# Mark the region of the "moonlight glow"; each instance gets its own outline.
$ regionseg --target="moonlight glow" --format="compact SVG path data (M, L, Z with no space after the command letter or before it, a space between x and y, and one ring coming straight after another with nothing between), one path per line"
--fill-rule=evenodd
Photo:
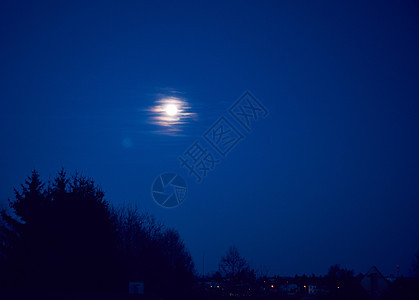
M183 130L193 121L197 119L197 114L193 112L191 107L188 103L184 98L177 96L169 95L160 95L159 99L155 101L153 106L149 107L147 110L149 114L149 122L153 124L158 126L157 130L154 132L158 133L172 135L181 135Z
M166 105L165 109L166 113L170 116L175 116L177 114L178 110L176 105L174 104L170 104Z

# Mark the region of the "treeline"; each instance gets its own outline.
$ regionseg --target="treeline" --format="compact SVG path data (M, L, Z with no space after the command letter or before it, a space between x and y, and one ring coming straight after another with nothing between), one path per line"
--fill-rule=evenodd
M415 300L419 299L419 255L416 256L416 260L413 265L414 277L391 277L387 279L380 274L369 275L360 273L356 276L353 270L342 268L338 265L332 265L325 276L306 275L290 277L273 276L269 277L265 274L258 274L240 254L236 246L231 246L226 253L220 260L218 271L201 279L200 288L208 299L223 299L227 298L244 299L300 299L336 300L368 300L372 299L383 300Z
M69 176L62 169L51 182L43 182L38 173L34 170L19 190L15 189L15 199L9 201L10 208L1 211L0 226L0 288L6 289L64 291L127 291L129 281L144 282L146 292L163 298L186 297L193 295L196 284L196 279L193 262L178 233L158 222L151 216L130 208L115 209L104 197L104 193L92 179L79 175Z

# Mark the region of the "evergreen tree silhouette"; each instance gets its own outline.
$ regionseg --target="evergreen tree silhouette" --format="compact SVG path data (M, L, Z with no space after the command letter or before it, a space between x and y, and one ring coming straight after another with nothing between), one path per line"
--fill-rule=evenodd
M165 298L186 298L195 296L196 276L193 261L177 231L167 228L148 214L139 213L136 209L125 208L115 209L106 201L103 192L92 179L76 174L70 177L62 169L52 181L47 184L41 181L38 172L34 171L21 187L21 191L15 190L15 199L9 201L10 209L1 211L0 234L0 271L1 287L34 290L127 291L129 281L143 281L147 292Z
M67 178L65 171L61 170L47 188L36 171L26 180L21 192L15 189L15 199L10 201L11 212L2 211L2 218L5 224L1 227L2 245L1 252L6 261L5 266L7 270L9 280L6 284L15 288L45 289L103 290L111 287L116 265L116 234L115 225L103 193L95 184L93 180L76 174L71 179Z

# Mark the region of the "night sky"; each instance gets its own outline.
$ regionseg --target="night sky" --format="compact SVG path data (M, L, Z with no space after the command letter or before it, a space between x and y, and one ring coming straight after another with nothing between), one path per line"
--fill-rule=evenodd
M280 275L325 274L332 263L364 273L374 264L384 275L395 274L399 264L401 274L408 274L414 255L419 249L419 10L413 1L282 1L165 2L57 1L2 1L0 5L0 202L3 207L32 169L37 169L45 180L52 179L61 167L93 177L104 190L109 201L116 206L129 205L151 213L168 225L177 229L191 252L198 271L211 272L216 271L219 259L231 245L236 245L241 253L256 269ZM197 140L208 148L202 135L221 117L231 118L227 109L246 91L250 91L267 110L268 115L253 122L250 134L229 118L244 138L215 166L199 184L180 163L179 157ZM174 172L184 178L188 186L187 197L180 206L170 209L162 208L153 201L151 187L155 178L166 172ZM179 99L189 107L183 119L167 126L157 120L155 109L164 99Z

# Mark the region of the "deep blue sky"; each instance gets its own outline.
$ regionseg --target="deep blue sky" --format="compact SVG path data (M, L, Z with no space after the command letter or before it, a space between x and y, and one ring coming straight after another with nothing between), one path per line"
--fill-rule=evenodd
M205 271L215 271L219 260L231 244L235 244L254 267L283 275L326 273L329 266L337 263L364 273L374 264L385 274L395 273L397 263L406 275L415 252L419 251L419 22L418 9L413 2L401 1L291 1L150 2L73 1L67 2L2 1L0 5L0 203L6 204L13 191L35 167L44 178L51 178L62 167L91 176L101 185L111 203L137 206L178 229L201 272L205 252ZM211 125L246 90L250 90L269 109L268 119L258 121L253 131L199 185L179 165L177 157ZM156 125L148 124L145 109L153 105L159 96L174 91L186 100L199 118L185 127L182 135L163 135L156 132ZM155 177L166 171L178 172L188 181L188 197L180 207L169 210L160 207L151 199L150 188Z

